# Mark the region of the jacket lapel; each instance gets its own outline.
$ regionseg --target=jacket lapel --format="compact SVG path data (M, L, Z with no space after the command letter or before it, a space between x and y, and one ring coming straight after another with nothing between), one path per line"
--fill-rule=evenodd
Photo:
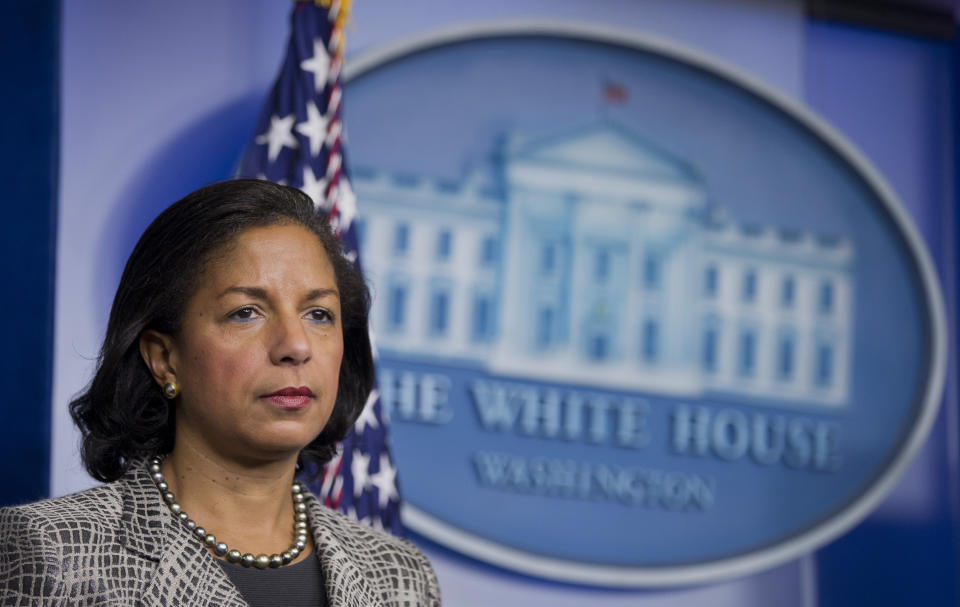
M307 497L314 543L321 560L328 601L331 607L383 607L382 601L371 585L356 559L347 548L348 538L340 538L337 533L336 515L320 504L313 496Z
M249 607L216 560L172 515L160 498L159 492L147 472L145 462L137 461L123 478L125 491L124 495L122 529L123 541L127 548L157 563L146 583L141 599L144 607L187 605L201 605L237 607Z
M184 533L165 546L156 569L142 596L142 604L147 607L190 605L241 607L248 607L248 605L217 562L195 538Z

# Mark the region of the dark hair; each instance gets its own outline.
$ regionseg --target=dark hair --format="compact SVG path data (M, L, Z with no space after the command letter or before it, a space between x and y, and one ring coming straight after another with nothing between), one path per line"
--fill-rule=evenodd
M369 293L361 274L343 255L342 250L325 217L316 213L310 198L299 190L260 180L232 180L206 186L182 198L160 214L143 233L127 261L115 296L95 374L86 391L70 402L70 412L83 436L81 452L85 467L93 477L106 482L118 479L136 458L168 453L174 445L175 411L172 402L163 397L139 351L140 334L148 328L172 335L178 334L184 310L208 261L245 229L274 225L301 225L317 235L332 265L340 294L344 348L335 407L324 429L300 454L320 467L334 455L336 442L343 439L361 411L373 384L373 362L368 331Z

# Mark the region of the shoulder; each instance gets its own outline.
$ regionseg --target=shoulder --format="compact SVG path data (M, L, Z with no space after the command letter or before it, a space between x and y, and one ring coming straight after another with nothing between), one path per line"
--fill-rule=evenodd
M116 487L103 486L79 493L29 504L0 509L0 593L4 600L15 598L52 598L69 596L71 585L71 569L81 553L89 553L91 545L115 542L117 525L120 518L122 499Z
M313 527L323 527L321 532L333 535L338 545L351 557L351 561L361 568L367 578L381 589L388 604L404 604L431 607L440 605L440 593L436 576L428 559L416 546L407 540L371 528L324 506L315 501L311 509ZM404 595L400 597L390 596L398 593Z
M0 538L7 542L8 536L27 531L44 534L52 538L60 537L65 540L80 541L79 535L87 535L105 526L114 527L121 518L123 498L121 489L116 482L68 495L18 506L0 508Z
M320 523L328 530L335 534L347 550L355 552L359 551L370 554L363 554L375 559L380 555L392 555L391 558L404 557L408 558L425 559L419 549L409 541L370 527L346 516L340 512L318 504L314 510L320 512L321 519Z

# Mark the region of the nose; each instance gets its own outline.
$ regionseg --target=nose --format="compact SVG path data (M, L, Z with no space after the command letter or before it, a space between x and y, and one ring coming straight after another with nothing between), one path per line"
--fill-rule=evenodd
M270 358L273 363L279 365L299 365L308 361L312 355L310 341L301 319L295 314L287 314L275 318L270 351Z

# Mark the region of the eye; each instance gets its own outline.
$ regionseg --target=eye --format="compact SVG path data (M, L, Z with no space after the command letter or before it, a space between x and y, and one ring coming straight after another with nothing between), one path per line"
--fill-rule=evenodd
M328 310L320 308L310 310L307 314L308 319L314 322L328 324L333 322L333 315Z
M229 313L228 318L240 322L249 322L259 317L259 312L254 306L246 306Z

